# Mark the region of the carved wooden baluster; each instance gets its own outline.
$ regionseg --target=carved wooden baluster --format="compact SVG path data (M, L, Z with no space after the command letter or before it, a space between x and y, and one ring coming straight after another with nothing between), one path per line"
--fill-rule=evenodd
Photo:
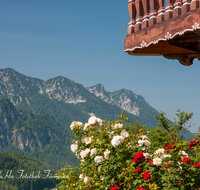
M128 24L129 26L127 30L127 34L130 34L134 32L134 28L136 15L135 0L129 0L128 9L129 10L130 22Z
M164 4L164 0L158 0L159 7L157 19L157 23L164 21L164 11L165 13Z
M173 13L173 17L175 17L181 14L181 7L182 3L181 0L176 0L173 6L174 6Z
M167 0L167 5L165 9L166 11L164 17L164 19L165 21L173 17L173 5L175 1L176 0Z
M193 10L200 7L199 4L199 0L192 0L190 4L190 10Z
M149 22L149 26L151 26L155 24L156 24L157 10L156 8L157 2L156 0L150 0L151 8L151 10Z
M149 15L150 5L149 4L149 0L142 0L144 10L144 14L142 24L142 29L146 28L147 26L148 28L148 21L150 16Z
M182 1L183 5L181 7L181 14L183 14L190 11L190 4L191 0L184 0Z
M135 3L136 10L137 14L137 17L135 27L135 31L141 30L142 21L143 9L141 0L136 0Z

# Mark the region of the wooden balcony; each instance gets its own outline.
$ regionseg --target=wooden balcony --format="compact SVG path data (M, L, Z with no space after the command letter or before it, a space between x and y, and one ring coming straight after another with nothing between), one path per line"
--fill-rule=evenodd
M146 56L150 55L155 56L163 56L169 59L178 59L182 65L191 65L194 58L198 58L200 61L200 17L199 0L194 0L190 2L190 0L167 0L167 4L168 5L164 6L164 0L129 0L128 8L129 12L130 18L129 26L127 30L127 35L124 42L124 51L131 55L137 55Z

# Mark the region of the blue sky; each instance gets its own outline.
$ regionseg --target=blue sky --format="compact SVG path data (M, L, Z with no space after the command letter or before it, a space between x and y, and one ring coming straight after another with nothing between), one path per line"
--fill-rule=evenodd
M200 124L200 92L199 85L200 77L199 73L200 67L199 61L195 60L193 65L188 67L182 65L177 61L168 60L162 57L153 57L131 56L123 51L124 41L129 20L128 9L127 10L128 1L122 0L98 1L90 0L80 1L58 0L39 0L29 1L21 0L19 1L13 0L7 1L0 1L0 68L6 68L10 67L25 75L46 80L58 76L63 76L82 84L86 87L92 86L101 83L107 91L113 92L125 88L130 90L138 95L142 95L149 104L159 111L164 111L170 119L173 119L178 108L194 114L190 124L193 126L189 129L193 132L197 132L197 129Z

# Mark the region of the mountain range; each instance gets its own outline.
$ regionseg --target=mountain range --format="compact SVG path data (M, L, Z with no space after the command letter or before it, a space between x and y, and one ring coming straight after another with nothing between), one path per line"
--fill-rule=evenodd
M155 118L155 115L159 115L159 112L149 105L147 101L140 95L137 95L131 91L126 89L122 89L114 92L107 92L101 84L86 88L81 84L79 84L67 78L60 76L47 80L43 80L26 76L10 68L5 69L0 69L0 151L13 152L37 159L50 169L57 170L65 166L66 163L74 166L79 164L78 160L70 150L70 142L73 138L73 134L69 126L74 121L87 122L88 118L93 115L102 119L116 120L118 115L123 111L132 123L137 120L142 124L146 124L148 128L155 128L158 122ZM191 138L191 133L187 131L185 138Z
M143 97L135 94L132 91L124 89L112 93L105 91L104 87L100 84L92 87L86 88L82 85L62 76L57 77L47 80L43 80L26 76L10 68L5 69L0 69L0 97L8 98L15 105L22 109L30 110L36 114L43 114L48 113L54 116L59 124L68 130L71 122L75 120L78 120L86 123L91 114L93 114L102 119L115 120L117 115L124 111L133 123L137 119L141 124L145 124L150 128L154 127L158 124L154 116L159 114L159 112L150 106Z

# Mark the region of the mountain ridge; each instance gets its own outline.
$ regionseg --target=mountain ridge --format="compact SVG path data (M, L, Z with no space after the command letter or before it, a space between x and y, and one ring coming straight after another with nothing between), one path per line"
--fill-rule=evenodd
M98 84L91 87L87 87L86 89L92 93L93 93L98 97L104 101L110 104L115 105L119 107L123 110L128 112L134 115L139 116L140 112L140 109L138 105L140 105L142 104L138 102L144 102L142 103L143 105L141 106L146 106L143 104L145 104L149 105L152 109L151 111L154 111L156 116L157 113L158 115L158 111L151 107L147 101L140 95L137 95L130 90L123 88L123 89L112 92L106 92L105 89L102 84ZM147 113L146 113L147 115L149 114Z
M77 121L86 122L91 115L94 115L100 118L114 121L122 111L127 115L131 122L138 121L142 124L146 124L148 128L155 128L158 122L155 117L155 115L160 115L158 111L149 105L149 104L142 95L137 95L133 92L127 89L123 89L112 92L107 92L102 84L98 84L91 87L85 87L81 84L62 76L59 76L45 80L29 77L18 72L11 68L4 69L0 69L0 97L7 97L15 105L22 109L30 110L35 114L43 114L48 113L54 116L57 122L67 130L69 134L73 135L69 127L72 121Z
M0 123L0 131L3 124L5 129L2 138L0 136L0 143L2 151L14 152L38 159L47 166L55 166L54 170L63 167L67 163L71 165L77 165L78 161L75 157L71 156L71 152L69 148L70 141L74 138L70 126L71 122L76 121L81 121L82 123L86 123L91 115L104 119L115 121L122 111L124 112L131 122L138 121L142 124L147 125L147 128L155 128L158 122L155 118L155 115L159 115L158 111L151 107L141 95L137 95L130 90L124 89L112 92L107 92L102 84L98 84L91 87L86 88L82 85L62 76L55 77L47 80L43 80L35 78L28 77L12 69L0 69L0 97L8 99L14 106L10 105L10 110L16 109L18 113L16 117L9 119L7 115L1 118ZM32 129L28 126L33 122L37 129ZM38 119L39 125L41 129L37 128L37 122L33 119L34 117ZM187 139L191 138L191 133L188 131L186 135ZM34 130L42 132L34 137ZM14 138L13 134L19 134L15 138L18 143L14 143ZM12 123L19 126L17 130L12 126ZM12 112L4 111L8 115L12 116ZM0 117L4 113L0 107ZM47 133L50 129L52 136ZM9 121L6 125L5 118ZM48 125L52 127L48 130ZM7 127L11 132L7 132ZM42 125L39 123L41 122L45 123ZM42 134L45 140L42 140ZM2 142L6 145L4 148ZM62 159L58 164L58 160ZM27 119L27 122L22 121ZM26 116L24 120L23 116ZM53 136L56 138L51 138Z
M60 124L65 127L69 127L70 123L74 120L80 120L85 123L89 117L89 113L92 113L98 117L113 120L123 111L130 117L131 121L137 120L143 124L147 124L150 127L154 127L157 123L156 119L154 118L154 113L158 114L160 113L152 108L153 114L150 120L143 117L138 117L137 114L133 114L128 112L124 109L122 103L120 106L115 102L113 101L109 103L96 96L95 94L90 92L81 84L75 82L67 78L61 76L52 78L47 80L43 80L26 76L21 74L13 69L8 68L6 69L0 69L0 96L9 98L12 103L16 105L22 109L28 109L34 112L32 113L40 114L49 113L55 116ZM60 116L52 110L48 108L50 107L55 110L59 109L63 110ZM109 99L109 95L105 90L104 93ZM104 87L101 86L103 91ZM68 119L62 119L68 117ZM71 114L75 113L74 116Z

